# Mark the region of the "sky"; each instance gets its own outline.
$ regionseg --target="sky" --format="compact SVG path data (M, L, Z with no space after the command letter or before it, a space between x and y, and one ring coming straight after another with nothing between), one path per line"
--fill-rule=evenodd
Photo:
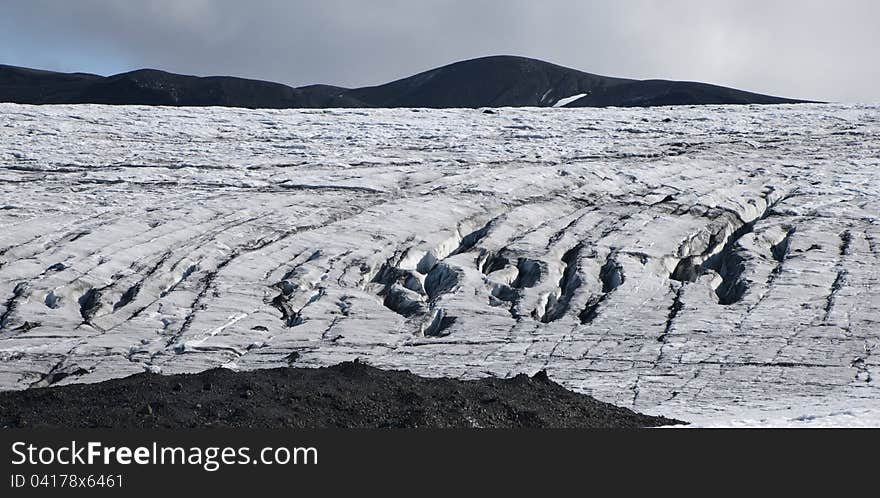
M880 102L880 2L871 0L247 0L0 0L0 63L68 72L80 71L107 75L146 67L193 75L229 75L275 81L295 86L323 83L352 87L384 83L459 60L501 54L532 57L597 74L643 79L654 78L701 81L787 97L843 102Z

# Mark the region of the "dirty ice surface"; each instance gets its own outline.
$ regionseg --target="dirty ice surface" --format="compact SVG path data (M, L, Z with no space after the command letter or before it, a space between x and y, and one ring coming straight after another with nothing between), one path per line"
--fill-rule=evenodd
M0 109L0 390L96 381L144 372L194 372L218 366L251 369L285 365L320 366L358 358L379 367L408 369L421 375L469 378L546 370L556 382L611 403L708 425L880 425L880 107L827 105L621 109L377 110L263 110L90 106L28 106L1 104Z

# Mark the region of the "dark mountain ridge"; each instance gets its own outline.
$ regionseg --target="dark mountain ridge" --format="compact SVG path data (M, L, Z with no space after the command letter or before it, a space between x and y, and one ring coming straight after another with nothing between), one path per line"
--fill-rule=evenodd
M0 65L0 102L31 104L93 104L242 107L247 108L421 107L426 108L549 107L562 103L566 107L635 107L712 104L776 104L801 103L805 101L763 95L704 83L657 80L636 80L596 75L533 59L511 56L492 56L454 63L382 85L353 89L324 85L313 85L296 88L277 83L241 78L220 76L202 77L182 75L151 69L143 69L107 77L84 73L63 73Z
M455 63L383 85L351 90L348 94L364 102L381 107L475 108L480 107L551 107L560 99L579 94L598 91L631 81L625 79L604 77L532 59L507 56L495 56Z

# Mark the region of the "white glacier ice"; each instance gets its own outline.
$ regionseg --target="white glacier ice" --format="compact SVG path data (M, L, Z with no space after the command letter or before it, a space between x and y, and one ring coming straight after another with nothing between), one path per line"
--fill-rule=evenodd
M358 358L380 367L405 368L422 375L466 378L546 371L556 382L603 400L704 425L880 425L880 202L880 107L864 105L729 106L638 109L501 109L492 115L473 110L270 110L96 106L31 106L0 104L0 390L99 381L145 371L169 374L219 367L251 369L283 365L318 366Z

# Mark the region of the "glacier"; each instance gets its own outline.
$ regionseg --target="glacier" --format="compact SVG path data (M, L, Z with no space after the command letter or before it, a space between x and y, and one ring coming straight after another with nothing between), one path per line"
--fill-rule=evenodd
M104 381L146 371L171 375L220 367L245 370L283 366L323 366L357 358L375 366L457 378L504 377L543 370L565 387L638 411L691 421L698 426L880 426L880 105L699 106L640 109L378 109L268 110L82 105L39 106L0 104L0 390Z

